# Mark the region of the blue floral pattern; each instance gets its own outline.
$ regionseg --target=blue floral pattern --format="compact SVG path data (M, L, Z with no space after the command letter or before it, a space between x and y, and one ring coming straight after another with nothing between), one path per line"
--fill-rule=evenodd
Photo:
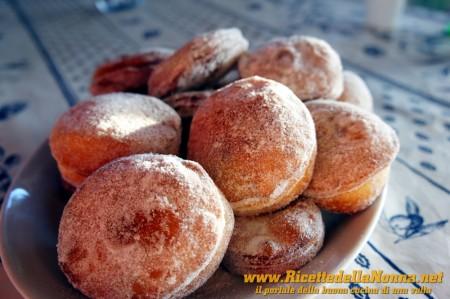
M411 198L407 196L405 206L406 214L397 214L387 219L388 226L388 230L394 234L399 238L395 240L395 243L402 241L427 235L439 229L442 229L448 222L448 220L442 220L430 223L425 224L424 217L420 213L420 209L417 203Z
M28 68L29 67L29 63L27 59L24 58L24 59L17 60L4 63L0 64L0 71L23 70L24 70Z
M367 293L361 292L355 292L351 294L357 299L370 299L370 297ZM349 284L349 288L350 290L357 289L362 289L362 286L360 284L356 283L351 283Z
M27 106L27 103L24 101L18 100L20 101L16 101L2 105L0 107L0 122L8 120L8 119L24 110Z
M359 253L357 257L355 258L355 262L359 265L364 268L369 269L370 265L370 263L368 259L364 254L360 253Z

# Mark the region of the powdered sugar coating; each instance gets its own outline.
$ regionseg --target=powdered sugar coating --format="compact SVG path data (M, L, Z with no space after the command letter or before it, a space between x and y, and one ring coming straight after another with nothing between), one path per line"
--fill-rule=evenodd
M256 75L275 80L286 85L302 100L308 100L320 98L327 98L336 99L341 95L343 88L342 66L340 58L336 51L325 41L312 37L295 35L288 38L279 38L270 42L259 49L251 53L243 55L239 61L239 70L241 77L247 77Z
M201 166L195 162L183 160L177 157L153 154L142 154L119 159L102 167L86 180L71 198L65 209L60 223L58 245L58 260L61 268L72 284L86 295L95 298L174 298L187 295L205 282L218 266L222 258L230 238L234 223L232 211L228 203Z
M368 87L362 78L355 73L347 70L343 72L344 84L344 89L342 95L337 99L340 101L350 103L369 111L373 111L373 100L372 96Z
M279 208L280 200L304 178L307 170L315 156L316 146L314 125L311 117L305 106L286 86L274 81L258 77L253 77L237 81L213 93L198 109L192 122L188 150L188 157L202 164L231 203L235 213L239 213L251 207L255 213ZM286 205L302 192L302 188L283 201L283 205Z
M177 113L170 107L156 98L142 95L127 93L112 93L95 97L81 102L62 115L55 124L50 137L51 151L61 170L68 170L62 174L68 182L76 186L81 182L81 178L85 177L104 164L116 158L137 153L155 152L173 154L178 153L181 135L181 120ZM71 176L63 174L71 172Z
M301 199L282 210L269 214L252 217L236 217L235 228L223 264L231 271L238 274L255 273L283 273L287 270L298 269L309 261L315 256L322 246L325 232L323 220L319 208L310 200Z
M248 42L243 36L240 30L236 28L228 28L209 32L196 37L174 53L172 56L158 66L151 75L148 82L149 90L149 94L160 97L162 97L177 91L182 91L198 87L218 79L230 69L242 53L248 49Z
M318 150L313 177L304 195L315 198L330 197L349 191L360 186L380 171L391 164L399 150L399 140L394 130L375 115L351 104L329 100L318 100L305 103L311 113L315 123L317 136Z

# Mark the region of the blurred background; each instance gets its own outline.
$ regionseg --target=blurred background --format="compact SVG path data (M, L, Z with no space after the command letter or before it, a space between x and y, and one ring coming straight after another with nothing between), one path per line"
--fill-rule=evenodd
M411 0L411 4L414 5L418 5L433 9L442 10L450 10L450 1L448 0Z

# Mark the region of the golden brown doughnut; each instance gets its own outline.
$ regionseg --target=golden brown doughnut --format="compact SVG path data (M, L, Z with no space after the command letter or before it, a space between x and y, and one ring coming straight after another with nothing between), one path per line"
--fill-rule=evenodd
M125 55L113 60L104 63L97 67L93 76L90 88L91 94L96 95L114 92L130 92L147 93L147 82L150 75L156 66L172 54L172 50L160 48L155 48L142 53L131 55Z
M63 114L57 121L52 130L50 137L50 148L63 178L66 182L76 187L89 175L101 166L117 158L133 154L152 152L172 154L177 154L179 149L181 132L181 119L173 109L158 99L143 95L124 93L112 93L91 98L78 104Z
M342 95L337 99L340 101L350 103L360 107L369 111L373 111L373 100L372 96L368 87L362 78L355 73L350 71L345 70L343 73L344 83L344 89Z
M235 217L235 228L223 262L226 268L232 272L243 275L249 273L277 273L284 274L286 270L298 269L315 257L322 246L324 238L325 230L320 210L312 200L304 200L300 199L281 210L276 212L252 217Z
M60 223L57 249L59 265L70 282L85 295L92 298L177 298L188 295L205 282L219 266L231 237L234 221L231 207L205 171L197 162L183 160L175 156L152 154L141 154L118 159L102 167L84 181L69 201L64 210Z
M213 93L199 108L193 118L188 146L188 157L200 163L208 172L230 202L235 213L239 215L253 215L278 209L286 205L297 197L307 186L312 175L316 150L316 141L313 121L304 104L285 86L277 82L259 77L249 77L235 82Z
M178 91L183 91L196 88L219 78L227 72L235 63L239 57L248 47L248 42L242 35L241 31L236 28L228 28L206 33L196 37L174 53L174 54L158 66L151 75L148 82L149 90L149 94L158 97L163 97Z
M318 150L312 179L304 195L314 200L318 206L332 212L353 213L363 210L373 203L382 190L387 181L390 166L399 150L399 140L394 130L386 124L377 116L351 104L330 100L318 100L305 103L313 117L316 128Z
M275 80L286 85L302 100L308 100L322 98L327 98L336 99L341 95L343 88L342 66L340 58L336 51L325 41L312 37L295 35L288 38L280 38L270 42L261 48L251 53L242 55L239 61L239 71L242 78L256 75Z

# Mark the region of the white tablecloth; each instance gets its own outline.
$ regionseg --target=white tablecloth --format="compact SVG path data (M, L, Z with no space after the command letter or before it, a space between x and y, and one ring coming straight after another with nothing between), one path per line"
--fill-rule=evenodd
M9 0L0 3L0 199L4 196L11 179L37 146L46 138L56 117L72 105L88 96L88 84L94 67L107 58L153 46L177 47L197 33L220 27L235 26L241 28L254 47L275 36L297 33L317 36L327 39L341 54L345 67L359 73L367 82L374 96L376 113L397 130L401 141L400 154L393 165L387 201L381 219L368 243L348 268L381 269L389 273L419 273L444 271L446 275L450 274L450 208L450 50L443 51L440 31L450 19L450 14L438 13L416 8L408 8L398 35L394 38L369 33L364 27L364 2L345 0L278 1L274 0L259 1L181 0L148 1L135 9L114 14L102 15L93 8L93 1ZM389 298L450 298L449 278L442 284L433 285L433 294L389 296ZM12 290L2 269L0 279L0 298L11 298ZM349 298L381 298L373 295L348 295ZM372 286L369 284L350 284L350 288ZM405 287L420 288L415 282Z

